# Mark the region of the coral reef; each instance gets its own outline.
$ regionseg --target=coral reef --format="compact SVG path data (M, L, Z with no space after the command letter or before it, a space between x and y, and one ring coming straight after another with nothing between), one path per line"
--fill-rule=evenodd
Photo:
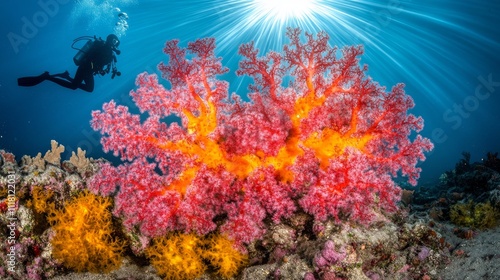
M491 252L483 248L496 245L486 245L480 241L475 239L490 240L488 239L498 240L495 234L490 236L491 231L498 231L498 227L500 208L500 170L498 166L497 153L488 152L483 159L477 162L472 162L470 153L464 152L461 159L457 162L454 169L446 172L441 175L437 184L420 186L420 188L415 189L413 201L409 208L409 218L416 220L429 220L428 225L441 233L442 243L447 244L448 250L456 262L448 271L464 266L473 267L470 263L479 262L484 264L490 260ZM419 254L420 258L427 255L428 251L422 248ZM470 278L478 278L479 276L464 271ZM449 274L442 270L444 275ZM468 269L472 271L477 269Z
M245 102L237 95L228 96L228 83L217 78L228 71L215 54L215 41L211 38L196 40L183 50L175 40L167 42L164 49L170 60L158 67L171 86L170 90L160 85L156 75L140 74L137 78L138 89L130 93L143 115L135 115L113 101L103 105L103 109L92 113L91 126L103 134L102 142L104 149L121 158L122 164L115 166L104 160L86 159L84 150L78 149L68 161L59 162L63 146L54 141L45 156L24 156L18 164L13 155L0 150L1 227L8 228L9 218L14 217L19 221L3 237L15 240L15 272L10 271L10 248L2 243L0 275L16 279L49 279L55 276L68 277L68 272L100 272L99 276L135 279L153 271L167 279L422 279L435 275L435 269L448 262L451 250L448 243L431 225L408 217L414 193L405 192L405 207L399 207L402 190L395 182L402 174L412 186L416 184L420 171L417 164L432 147L430 141L417 134L423 127L423 120L408 113L414 103L399 84L388 91L365 75L367 66L359 66L362 47L346 47L340 52L329 46L327 33L305 34L306 41L302 43L300 29L288 29L287 35L290 40L281 53L271 52L261 57L252 43L242 45L239 53L244 57L236 74L250 76L255 81L250 87L249 102ZM124 266L135 267L136 274L117 277ZM182 123L164 123L165 117L177 114ZM14 196L7 192L11 184L17 186Z
M239 52L243 57L237 74L251 76L255 83L250 86L249 102L244 102L236 95L228 96L228 84L216 78L227 72L215 54L215 41L211 38L201 39L188 44L187 49L179 48L177 40L167 42L163 51L169 56L169 62L160 64L159 69L172 86L169 91L159 83L156 75L140 74L136 81L139 88L131 94L140 111L149 113L146 119L128 112L128 108L112 101L103 105L103 109L92 113L92 127L103 134L102 143L105 151L111 151L125 162L117 167L105 164L88 186L95 193L115 196L114 214L123 219L128 230L138 227L143 236L153 238L175 231L205 235L217 230L234 240L242 252L246 246L262 238L266 231L266 218L277 224L300 211L313 215L318 223L332 218L339 222L346 219L367 224L381 211L394 211L401 191L392 179L399 174L406 176L411 184L416 184L420 170L416 165L432 147L429 140L417 135L413 141L409 139L411 132L422 130L423 120L406 112L413 107L413 100L404 92L402 83L388 91L364 75L367 67L359 65L359 57L363 52L361 47L346 47L339 58L336 50L328 45L329 36L321 31L316 37L306 33L307 42L300 42L301 30L288 28L287 34L291 42L283 48L283 53L273 52L261 57L252 43L241 45ZM183 125L163 123L162 119L173 114L180 117ZM281 86L289 76L292 81L288 87Z
M51 144L52 149L46 153L47 158L41 156L40 152L36 157L24 156L17 162L14 155L0 149L0 226L4 229L0 238L7 241L0 244L0 278L5 279L29 279L34 280L47 279L67 271L58 260L54 258L51 241L55 233L48 220L48 214L52 211L61 211L65 205L85 189L86 182L97 168L101 161L90 160L86 169L92 171L85 174L78 174L75 170L65 169L65 163L55 162L54 159L59 158L63 147L53 140Z
M241 279L341 279L421 279L426 275L436 275L436 269L447 264L450 258L449 244L443 241L441 234L422 222L408 221L399 225L387 220L380 220L366 228L347 223L336 225L331 221L326 223L321 234L315 238L308 236L307 231L300 231L296 226L294 235L288 230L287 238L288 249L279 249L282 253L278 259L276 253L271 252L268 260L260 260L255 264L243 270ZM265 236L262 242L269 248L279 248L282 238L275 238L279 231L283 235L283 228L274 227L272 233Z
M500 172L498 165L499 160L495 153L488 152L480 162L475 162L471 163L470 160L471 155L467 152L462 153L463 158L459 160L455 166L455 169L445 172L441 178L441 183L450 189L452 189L456 192L462 192L470 194L477 197L493 189L490 180L496 178Z
M31 200L28 201L27 206L33 209L35 213L44 214L42 213L47 213L51 210L53 210L55 206L54 205L55 202L49 202L53 197L55 192L50 189L44 189L43 187L37 186L33 186L31 192Z
M467 203L458 203L452 206L450 212L450 220L455 224L461 226L470 227L476 229L484 229L491 228L495 227L498 223L497 221L500 216L498 211L491 206L489 202L485 203L474 203L472 200Z
M498 172L500 172L500 160L498 157L498 152L492 153L494 152L487 152L485 159L483 159L483 163L485 167L492 169Z
M480 162L470 162L471 155L467 152L462 152L462 158L456 164L454 169L443 173L440 178L439 184L427 187L423 187L414 192L413 206L414 210L425 212L429 209L430 216L436 221L450 221L461 227L465 227L474 230L494 227L498 222L498 213L500 210L500 169L497 169L497 153L488 152ZM463 236L468 236L461 233L470 229L457 229L456 232Z

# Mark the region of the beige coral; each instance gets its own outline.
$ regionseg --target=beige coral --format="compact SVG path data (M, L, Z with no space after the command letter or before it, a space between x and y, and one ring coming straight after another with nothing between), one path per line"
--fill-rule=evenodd
M59 145L57 141L53 140L51 140L51 150L47 151L44 157L44 160L49 163L60 167L61 154L65 149L63 145Z
M73 151L69 161L76 167L79 173L81 173L85 171L88 167L90 165L90 161L87 157L86 159L86 151L85 151L78 147L76 155L74 151Z
M41 153L39 152L36 157L31 158L31 163L39 169L41 170L45 170L45 161L42 157Z
M29 173L36 171L36 170L41 171L45 170L45 166L46 162L45 161L42 157L41 153L38 153L36 157L30 157L29 155L25 155L21 158L22 166L24 172Z

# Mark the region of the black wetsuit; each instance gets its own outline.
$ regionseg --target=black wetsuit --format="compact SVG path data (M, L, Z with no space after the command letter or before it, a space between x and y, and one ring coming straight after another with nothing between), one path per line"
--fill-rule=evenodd
M48 80L70 89L81 89L88 92L92 92L94 89L94 75L100 74L104 75L108 73L113 62L116 62L116 58L114 54L115 50L104 41L100 39L95 39L91 48L85 56L84 60L80 62L74 78L70 77L67 71L63 73L51 75L47 72L39 76L18 78L18 86L34 86L46 80Z
M67 88L74 89L81 89L90 92L92 92L94 88L94 75L100 74L103 75L107 73L104 67L109 67L110 63L115 59L112 48L103 41L101 40L96 40L87 55L85 60L82 61L75 74L74 78L64 79L52 76L47 79Z

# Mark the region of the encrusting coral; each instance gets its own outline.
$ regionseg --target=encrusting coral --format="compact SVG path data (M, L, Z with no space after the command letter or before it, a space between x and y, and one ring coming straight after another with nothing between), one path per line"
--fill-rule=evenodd
M156 75L140 74L136 81L139 88L131 94L140 111L149 113L147 118L129 113L128 108L112 101L103 105L103 109L92 113L92 127L103 134L102 143L105 151L111 151L126 162L117 168L105 163L89 185L91 191L105 195L116 195L114 214L122 219L127 229L138 228L143 236L153 238L174 231L205 235L217 230L232 239L243 252L244 246L262 238L266 231L265 218L277 224L300 210L313 216L318 222L345 217L360 223L369 223L378 210L394 211L402 190L391 179L400 173L415 185L421 169L415 166L433 146L429 140L418 135L412 142L408 136L423 129L423 120L406 112L413 107L413 100L404 92L402 83L397 85L389 92L365 75L367 67L359 65L359 57L363 51L361 47L345 47L340 58L336 49L329 46L327 33L321 32L315 37L306 33L306 43L300 41L300 29L288 29L287 33L290 43L284 47L283 53L273 52L261 57L252 43L241 45L239 52L243 57L237 74L251 76L256 83L250 86L249 102L243 102L237 94L228 99L228 83L216 78L228 71L215 54L215 40L209 37L189 43L187 49L179 48L177 40L167 42L163 51L171 58L167 64L161 63L159 69L173 87L169 90L160 85ZM182 127L175 123L167 124L161 120L173 114L181 117ZM287 76L293 78L287 88L282 85ZM225 217L215 224L216 217Z

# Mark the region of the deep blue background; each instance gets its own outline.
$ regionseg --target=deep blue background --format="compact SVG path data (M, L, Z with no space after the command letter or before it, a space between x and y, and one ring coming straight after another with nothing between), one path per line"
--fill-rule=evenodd
M414 98L416 106L411 112L425 118L425 128L421 133L435 142L435 149L422 166L424 170L422 182L436 179L446 170L452 169L464 150L471 152L473 160L480 160L487 151L500 151L500 43L500 1L399 1L395 0L383 1L319 1L329 6L316 14L317 22L291 21L273 25L269 20L252 14L248 5L253 1L180 1L147 0L143 1L53 0L30 1L4 0L0 3L1 16L0 135L0 148L15 153L18 159L25 154L33 156L50 148L50 140L54 139L67 147L67 153L81 146L90 156L114 158L101 152L98 135L89 126L91 110L101 109L103 103L113 99L122 104L132 106L128 94L134 87L135 76L143 71L157 72L156 65L167 58L162 52L165 41L176 38L184 45L200 37L214 36L218 43L218 55L223 57L223 63L233 71L237 70L237 49L240 44L253 40L262 51L282 49L286 25L297 26L311 33L324 29L330 36L332 45L364 44L365 53L361 61L369 65L369 75L388 88L399 82L406 83L406 92ZM112 32L117 20L117 13L112 10L117 7L129 14L129 29L122 37L118 67L123 76L111 80L109 76L97 77L95 92L72 91L47 82L31 88L17 87L16 79L22 76L37 75L47 70L53 73L69 70L72 76L76 69L72 61L75 51L70 46L74 38L84 35L95 35L103 37ZM228 73L222 78L231 82L231 90L245 97L247 80ZM17 47L11 41L12 36L22 37L26 40ZM489 79L496 83L488 87L480 81ZM31 23L35 25L35 30L25 27ZM461 105L463 113L454 112ZM43 3L53 4L46 10ZM481 100L477 99L476 92L480 94Z

